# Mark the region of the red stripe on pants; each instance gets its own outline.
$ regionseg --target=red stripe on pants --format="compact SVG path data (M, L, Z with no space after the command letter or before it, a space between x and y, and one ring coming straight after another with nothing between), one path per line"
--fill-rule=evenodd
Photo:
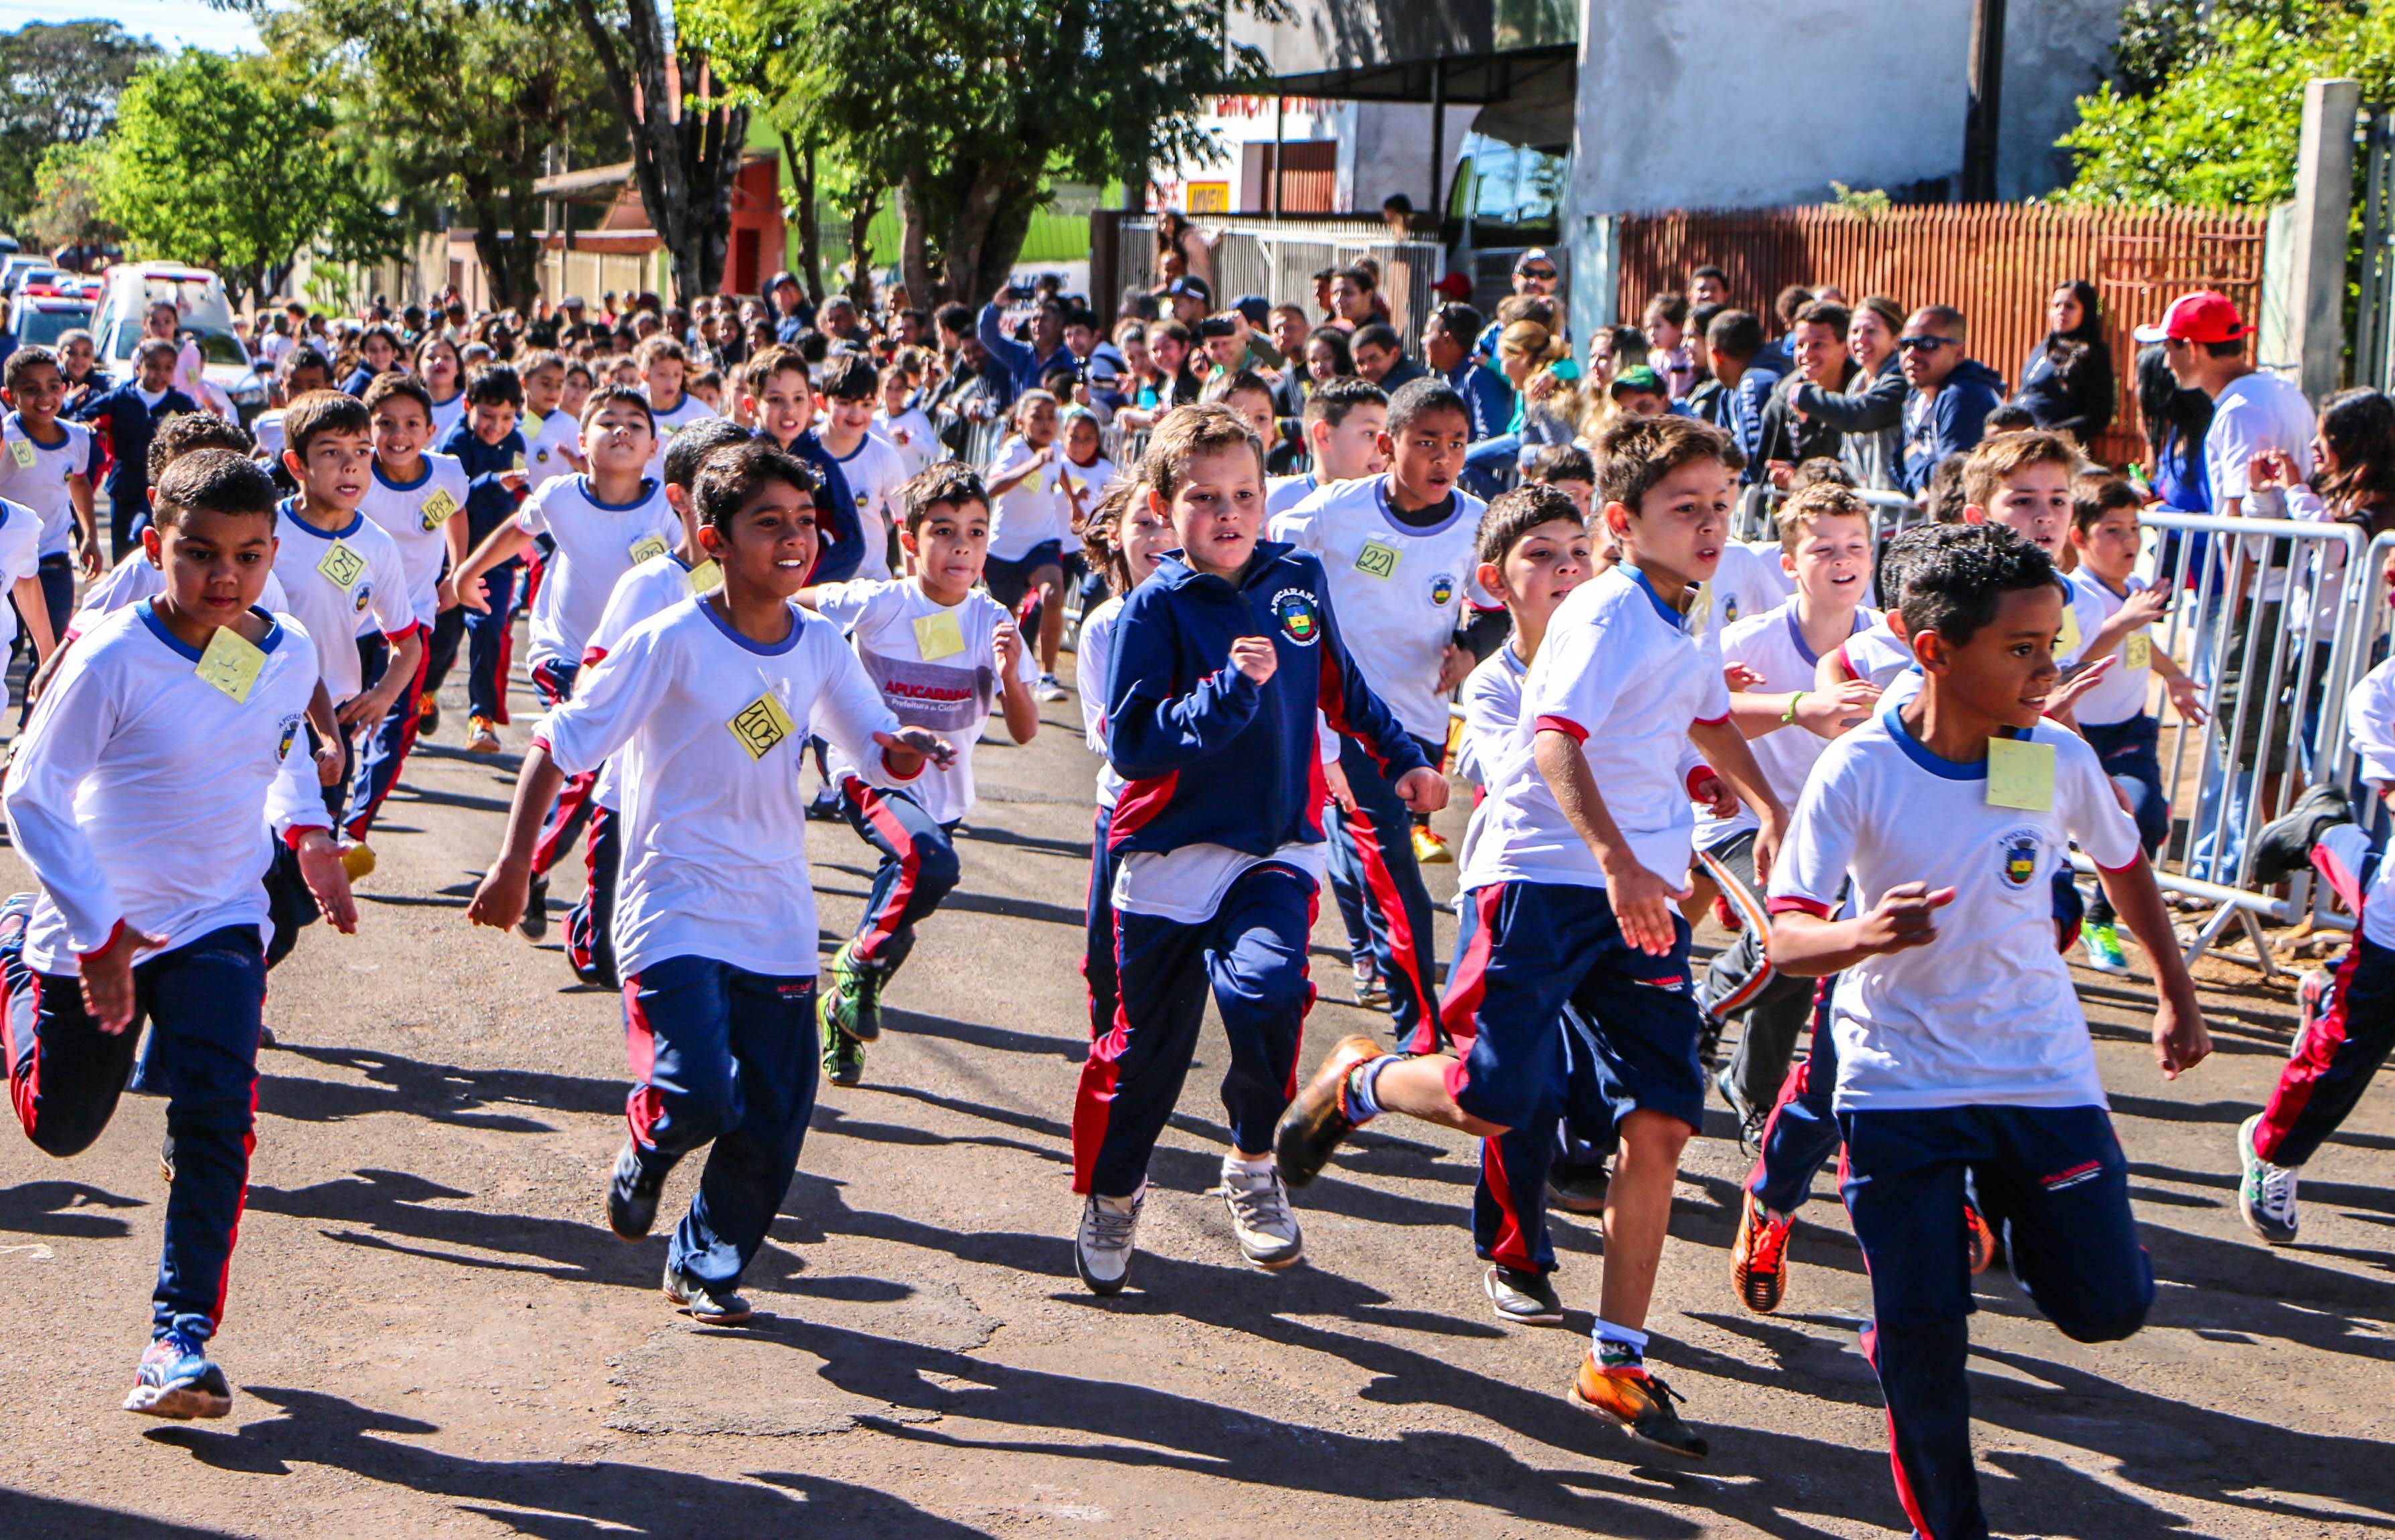
M628 1061L637 1083L627 1099L628 1127L637 1147L654 1150L653 1128L662 1114L661 1099L649 1082L655 1064L654 1032L640 1003L638 975L623 980L622 990L626 1008Z
M1377 824L1360 809L1356 815L1342 819L1364 867L1367 890L1381 914L1389 940L1393 969L1408 979L1423 1008L1409 1051L1419 1054L1431 1051L1437 1046L1437 1013L1431 1008L1437 998L1424 974L1422 954L1410 925L1410 919L1380 841Z
M2313 1021L2301 1055L2287 1064L2264 1109L2253 1140L2255 1154L2270 1162L2307 1108L2321 1077L2326 1073L2348 1036L2347 992L2362 956L2361 916L2357 914L2355 938L2336 969L2327 1008Z
M868 823L899 855L899 874L885 903L867 917L868 923L853 943L852 955L868 961L894 934L915 891L920 861L912 837L905 823L893 813L879 792L853 775L846 778L842 789L865 815Z

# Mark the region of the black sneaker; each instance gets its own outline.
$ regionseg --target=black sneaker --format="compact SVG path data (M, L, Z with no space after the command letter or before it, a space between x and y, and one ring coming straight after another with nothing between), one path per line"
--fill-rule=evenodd
M1484 1290L1498 1319L1519 1325L1561 1325L1564 1322L1563 1307L1549 1277L1535 1271L1515 1270L1501 1264L1491 1264L1484 1276Z
M549 928L547 906L549 883L547 875L543 875L531 879L524 911L516 927L518 933L528 941L536 942L545 938Z
M2308 866L2311 850L2324 832L2335 824L2353 821L2352 808L2341 789L2324 783L2307 790L2286 813L2266 824L2256 836L2252 853L2251 874L2257 887L2272 887Z
M618 1154L609 1179L606 1202L609 1227L618 1237L631 1242L647 1236L653 1228L659 1200L670 1165L660 1163L661 1168L651 1172L635 1143L628 1139Z
M1588 1162L1568 1162L1559 1159L1551 1165L1546 1183L1550 1204L1568 1212L1582 1214L1602 1214L1609 1190L1609 1168L1606 1158L1600 1156Z

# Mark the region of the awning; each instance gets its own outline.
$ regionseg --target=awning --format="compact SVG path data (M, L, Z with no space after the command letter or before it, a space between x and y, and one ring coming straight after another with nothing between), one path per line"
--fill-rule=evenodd
M1266 82L1237 87L1244 94L1377 101L1431 102L1437 95L1452 105L1498 103L1527 95L1572 97L1576 89L1577 45L1558 45L1475 55L1365 65L1276 77ZM1444 70L1443 88L1435 90L1434 76Z

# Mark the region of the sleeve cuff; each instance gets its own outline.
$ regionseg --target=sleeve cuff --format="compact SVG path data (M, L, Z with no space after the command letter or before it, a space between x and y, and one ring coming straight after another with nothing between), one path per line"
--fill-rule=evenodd
M304 837L312 833L330 833L329 825L319 824L296 824L284 830L282 836L285 846L296 853Z
M1785 895L1771 897L1767 902L1767 912L1774 915L1785 913L1803 913L1826 921L1832 918L1832 909L1830 904L1810 898L1795 895Z
M931 764L929 757L922 758L912 771L903 772L896 770L891 758L891 751L886 748L881 751L881 761L883 770L895 780L906 783L911 783L919 778Z
M1690 769L1686 777L1686 784L1691 801L1710 800L1698 789L1703 781L1714 778L1715 773L1710 766L1700 763Z
M530 746L538 749L554 759L555 754L551 744L544 734L536 733L532 738Z
M387 631L383 633L384 639L388 644L396 645L404 641L423 628L420 623L411 622L407 626L396 631Z
M113 924L100 945L88 951L80 952L76 954L81 962L87 963L100 953L116 943L126 928L126 920L120 916Z
M2115 875L2128 871L2142 863L2144 858L2141 850L2124 863L2117 865L2109 865L2090 858L2099 872Z
M1841 674L1850 682L1861 678L1851 664L1846 646L1842 644L1831 656L1837 665Z
M1700 717L1694 718L1694 725L1704 726L1717 726L1729 721L1729 713L1726 712L1719 716L1711 717Z
M1537 718L1535 726L1537 731L1556 731L1568 735L1577 743L1585 744L1588 736L1587 730L1567 717L1551 715L1542 715Z

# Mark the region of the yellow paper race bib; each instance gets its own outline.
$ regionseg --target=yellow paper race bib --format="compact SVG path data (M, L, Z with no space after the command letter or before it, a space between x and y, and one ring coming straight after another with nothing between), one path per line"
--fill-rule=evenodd
M222 691L237 703L245 703L261 670L266 656L263 651L230 626L219 626L212 635L193 671L203 681Z
M920 658L925 662L933 662L961 652L964 649L964 642L957 618L952 612L944 610L914 619L913 626Z
M435 530L459 511L460 505L445 490L437 489L419 505L422 527L427 533Z
M2073 608L2066 602L2062 614L2061 626L2055 644L2054 652L2058 657L2067 656L2076 652L2080 646L2082 638Z
M337 587L347 591L365 571L366 559L347 544L336 538L317 565L317 570Z
M795 725L778 701L769 693L760 696L727 721L726 725L753 760L761 759L795 732Z
M650 534L634 543L629 549L630 561L635 566L654 558L665 554L669 547L664 540L654 534Z
M1394 575L1401 554L1396 546L1376 536L1366 540L1355 561L1355 569L1370 576L1384 580Z
M24 440L10 441L9 447L12 458L20 467L32 468L35 463L36 455L34 447L31 441Z
M2123 666L2128 670L2137 671L2149 669L2151 664L2152 649L2150 637L2143 630L2132 635L2124 641L2122 657Z
M1997 738L1989 744L1987 805L2045 812L2053 807L2056 753L2053 744L2022 740Z
M694 593L703 593L716 586L721 580L721 569L718 561L710 559L689 570L688 579Z

